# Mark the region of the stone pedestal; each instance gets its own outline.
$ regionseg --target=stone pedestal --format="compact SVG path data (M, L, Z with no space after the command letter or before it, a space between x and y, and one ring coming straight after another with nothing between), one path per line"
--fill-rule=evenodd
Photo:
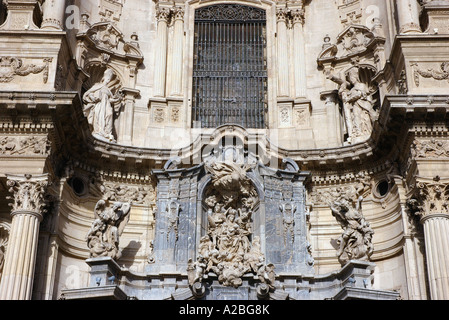
M427 33L434 34L449 34L449 1L429 1L424 7L424 11L427 16L428 20L428 24Z
M10 0L5 4L7 8L7 18L4 24L0 26L0 30L34 30L39 29L36 25L34 21L34 17L35 11L38 7L38 0Z

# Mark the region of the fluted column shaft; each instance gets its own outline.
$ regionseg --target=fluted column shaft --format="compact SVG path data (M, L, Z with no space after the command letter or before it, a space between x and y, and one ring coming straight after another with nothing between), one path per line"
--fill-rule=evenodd
M44 205L43 196L48 183L47 175L37 176L28 176L8 176L7 184L10 188L9 191L14 193L12 207L12 221L9 239L8 248L6 252L4 268L0 286L0 300L30 300L32 295L32 291L36 256L38 244L39 228L40 223L43 217L42 212Z
M424 237L426 253L426 259L429 287L432 300L449 300L449 211L447 207L447 202L449 199L449 179L441 179L438 175L432 179L429 178L417 177L411 190L411 195L407 201L410 212L419 217L424 230Z
M419 5L417 0L397 0L397 7L399 23L400 33L404 34L409 33L421 33L420 23L419 19L420 15Z
M294 47L294 61L295 83L295 94L296 98L302 98L306 97L306 73L305 50L305 41L303 25L304 23L304 13L303 9L298 9L292 12L293 20L293 31L294 39L293 43Z
M184 21L184 10L176 6L173 11L174 24L173 45L172 63L171 68L172 73L171 84L171 88L170 92L171 96L182 96L182 79L183 57L183 49L184 27L183 29Z
M157 8L156 16L158 20L157 29L157 41L155 61L154 78L154 97L165 97L166 93L165 89L166 85L167 58L167 48L168 32L167 28L168 24L168 20L170 16L170 8Z
M46 0L43 5L43 17L41 29L58 30L64 30L64 17L66 6L65 0Z
M277 52L278 74L278 97L289 97L289 84L288 45L287 23L288 15L288 11L282 7L277 10Z
M421 221L424 227L424 231L426 252L427 263L429 278L429 282L432 300L449 300L449 214L431 214L424 217Z

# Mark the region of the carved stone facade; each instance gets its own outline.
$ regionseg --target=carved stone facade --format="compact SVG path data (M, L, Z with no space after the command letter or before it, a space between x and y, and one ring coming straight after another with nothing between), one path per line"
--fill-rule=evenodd
M103 298L152 300L173 299L221 300L428 299L449 299L449 237L449 151L447 117L449 109L449 1L387 0L236 1L10 0L0 2L0 243L0 299L86 299Z

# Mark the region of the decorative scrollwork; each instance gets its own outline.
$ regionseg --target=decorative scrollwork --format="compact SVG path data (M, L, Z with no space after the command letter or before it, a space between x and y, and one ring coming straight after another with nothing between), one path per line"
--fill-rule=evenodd
M257 21L266 19L266 14L265 10L260 9L252 7L235 4L221 4L217 5L209 6L202 8L200 8L195 11L195 20L210 21L224 20L226 21L230 20L235 21Z

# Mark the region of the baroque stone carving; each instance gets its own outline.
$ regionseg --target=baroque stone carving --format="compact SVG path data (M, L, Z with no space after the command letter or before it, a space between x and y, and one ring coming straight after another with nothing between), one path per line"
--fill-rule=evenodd
M414 80L417 87L421 86L420 85L420 76L424 78L431 78L440 81L447 80L449 84L449 62L443 62L440 66L440 70L436 70L431 68L427 69L420 69L417 64L418 63L412 63L412 66L414 66Z
M287 244L289 233L290 235L291 243L294 243L295 238L294 233L294 215L297 209L295 205L291 203L286 203L280 206L280 212L281 210L283 216L284 236L284 244Z
M355 183L348 185L343 185L334 187L330 187L319 189L315 188L310 196L310 201L315 205L327 205L327 204L340 201L342 199L356 199L361 196L365 198L369 195L373 187L374 182L371 176L362 172L357 174Z
M48 176L46 175L39 175L33 176L28 174L23 176L13 175L7 175L7 185L9 188L9 192L13 193L14 196L8 196L7 199L14 201L9 204L12 208L12 213L24 211L31 212L41 215L45 212L45 208L46 204L45 195L46 190L49 185Z
M449 157L449 146L446 141L438 140L433 138L428 141L418 140L413 141L411 147L411 151L412 159L437 158L444 158Z
M362 78L363 73L361 68L355 65L341 75L341 76L332 75L328 78L339 85L338 91L340 97L343 102L343 108L347 132L349 137L348 140L349 143L356 143L361 142L369 138L372 132L374 122L377 118L377 112L375 109L376 102L375 97L376 89L372 86L370 84L368 80Z
M363 198L361 195L356 202L355 206L349 198L343 198L329 204L333 215L343 228L344 232L336 242L337 248L337 256L340 263L344 265L351 260L369 260L374 250L372 242L372 237L374 232L369 223L365 219L362 213L362 206Z
M257 193L246 173L252 166L229 162L213 162L206 165L206 169L212 176L211 187L204 202L207 209L208 229L207 234L201 238L196 262L190 260L188 265L189 283L192 287L196 282L201 282L208 273L212 272L218 276L218 280L223 285L237 288L243 284L242 277L246 274L251 273L258 278L261 283L273 286L275 277L273 264L266 265L264 256L261 250L260 238L252 235L252 217L255 208Z
M175 235L175 241L177 241L179 236L178 229L179 220L180 204L176 201L172 200L174 201L170 201L169 205L167 206L166 211L168 217L168 221L167 240L169 240L171 230L172 232L172 229Z
M118 260L122 254L119 248L119 238L122 234L124 229L130 218L130 214L131 205L129 202L125 203L121 202L115 202L112 207L107 207L106 201L102 200L99 200L96 205L94 211L95 219L87 235L87 245L90 251L90 258L103 257L110 257L113 259Z
M98 24L97 28L91 29L88 34L89 36L94 42L97 46L111 50L117 49L118 46L123 37L122 33L112 24L108 23Z
M83 97L84 107L83 111L88 120L89 123L92 127L94 136L107 141L116 142L113 132L114 128L114 115L118 113L122 107L123 95L121 91L117 87L119 82L114 78L116 77L114 73L111 69L107 69L104 73L102 80L86 92Z
M43 72L43 82L47 83L48 80L49 66L51 59L43 59L44 65L24 64L22 59L15 57L6 56L8 57L0 57L0 83L5 83L13 81L16 76L24 77L33 74L38 74Z
M48 155L50 150L50 140L46 137L28 136L30 137L12 137L6 136L4 137L0 137L0 154L3 155Z
M120 21L120 19L122 12L123 5L122 0L100 0L98 5L99 7L99 14L101 17L101 21L108 21L116 23L116 22Z
M427 179L417 178L417 180L412 186L411 184L407 202L408 209L411 213L422 218L431 214L449 214L449 185L447 182L443 182L439 176L437 176L432 179Z
M121 183L111 182L103 182L99 187L101 192L103 193L103 200L110 201L121 202L125 202L129 201L134 205L150 205L155 203L155 198L156 196L154 188L151 184L141 185L126 185Z

